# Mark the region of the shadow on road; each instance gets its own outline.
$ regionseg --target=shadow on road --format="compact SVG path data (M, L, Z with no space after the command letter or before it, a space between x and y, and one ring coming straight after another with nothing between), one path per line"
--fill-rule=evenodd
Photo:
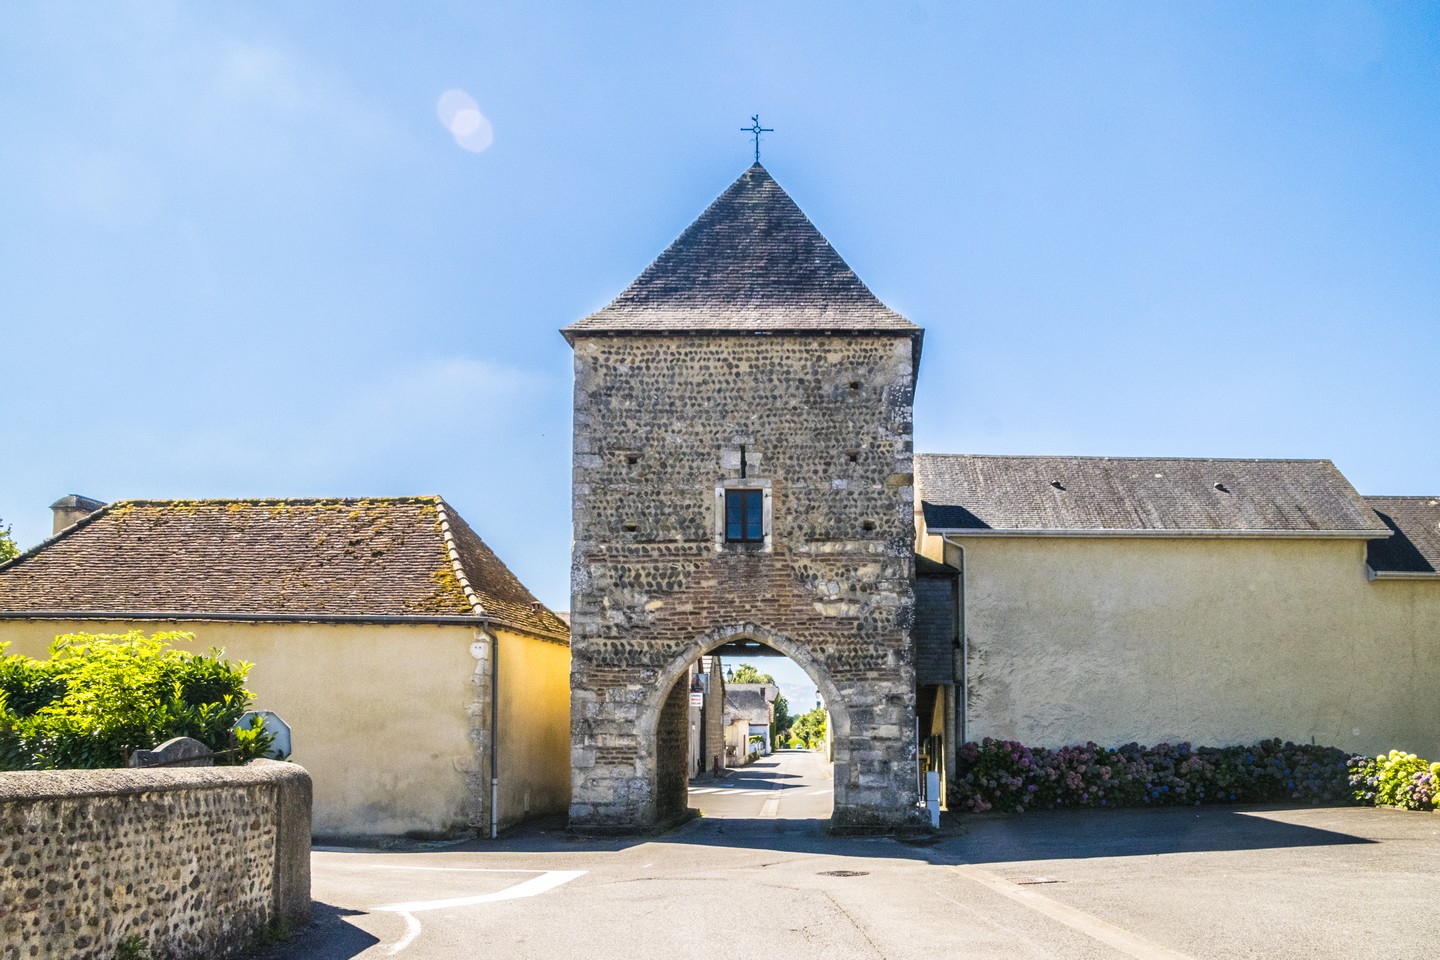
M825 820L697 820L652 842L760 848L834 855L912 859L938 863L990 863L1041 860L1106 858L1179 853L1251 850L1362 844L1374 841L1342 833L1284 822L1252 814L1295 808L1269 807L1037 812L1013 816L957 817L945 824L941 835L906 839L831 836Z
M544 829L521 829L495 843L467 842L462 849L537 852L552 850L620 850L647 843L753 848L824 855L917 860L934 863L990 863L1142 856L1162 854L1275 849L1364 844L1376 842L1362 837L1288 822L1273 816L1289 810L1315 811L1314 807L1262 806L1030 812L1022 815L946 816L940 835L909 838L838 836L828 833L829 820L698 818L666 833L648 837L594 838L568 836L561 821L553 821Z
M1315 807L1265 806L1146 809L1106 811L1045 811L1002 817L957 818L963 834L945 842L946 851L964 862L978 863L1141 856L1176 853L1216 852L1368 844L1374 840L1270 818L1262 814Z
M733 783L748 783L752 784L775 783L786 780L800 780L805 779L799 775L771 770L754 770L758 764L731 773L723 779L693 779L688 783L691 788L710 786L720 786Z
M356 927L345 918L363 914L363 911L347 909L315 900L312 906L312 922L288 941L248 954L254 960L300 960L349 960L380 942L378 938Z

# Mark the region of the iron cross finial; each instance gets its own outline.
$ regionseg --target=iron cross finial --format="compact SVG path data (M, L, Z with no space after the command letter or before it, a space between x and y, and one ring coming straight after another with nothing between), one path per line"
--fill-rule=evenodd
M741 128L741 132L747 132L753 134L755 141L755 162L758 163L760 159L760 146L761 134L765 132L774 132L772 128L765 128L761 126L758 115L752 115L752 126L747 128Z

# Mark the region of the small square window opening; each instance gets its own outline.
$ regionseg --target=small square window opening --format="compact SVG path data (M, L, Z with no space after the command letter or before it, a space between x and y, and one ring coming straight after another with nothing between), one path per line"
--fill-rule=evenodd
M732 489L725 491L725 538L727 542L755 543L764 541L763 518L763 495L760 489Z

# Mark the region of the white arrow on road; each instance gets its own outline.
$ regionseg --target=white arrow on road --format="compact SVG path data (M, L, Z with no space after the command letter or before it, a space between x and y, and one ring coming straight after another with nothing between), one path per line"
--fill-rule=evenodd
M405 935L388 949L387 954L393 956L406 949L421 931L421 926L414 914L420 912L481 904L535 896L553 889L584 875L585 871L546 871L533 878L492 893L471 896L428 901L417 901L385 905L372 908L376 912L393 912L405 917L407 929ZM512 870L492 871L476 868L473 872L518 872Z
M409 902L376 907L376 911L411 913L486 903L533 896L540 894L582 876L587 871L545 871L539 876L493 893L464 897L438 900Z

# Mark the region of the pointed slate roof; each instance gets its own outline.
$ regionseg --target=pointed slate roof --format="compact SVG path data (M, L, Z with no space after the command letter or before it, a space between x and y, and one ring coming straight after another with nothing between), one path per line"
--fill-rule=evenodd
M607 306L561 331L573 343L575 336L626 333L697 332L735 333L818 332L868 332L918 336L920 329L879 301L766 170L757 161L703 212L623 293Z
M922 454L915 457L916 487L928 530L968 535L1217 536L1374 538L1390 534L1380 519L1329 460L1284 460L947 455Z
M538 601L475 533L439 496L331 499L131 500L107 505L0 567L0 618L69 614L123 619L167 613L177 618L404 620L428 621L487 620L560 642L568 641L568 626Z

